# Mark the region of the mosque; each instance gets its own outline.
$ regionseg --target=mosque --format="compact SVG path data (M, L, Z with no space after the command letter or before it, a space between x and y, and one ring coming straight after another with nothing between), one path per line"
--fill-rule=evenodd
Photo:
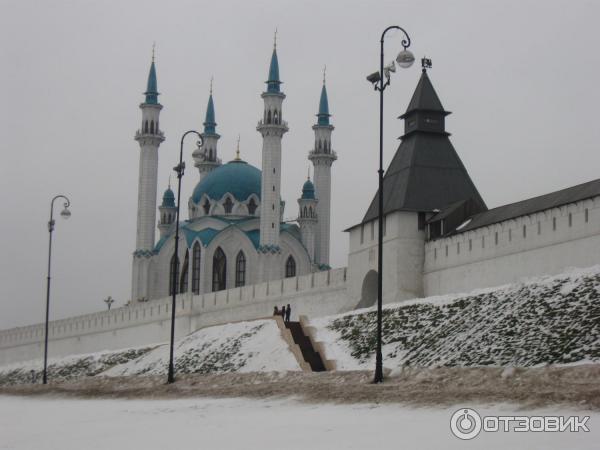
M158 102L157 77L154 59L151 64L144 101L141 105L142 123L135 136L140 148L136 247L133 256L132 285L132 301L143 301L165 297L175 292L201 294L302 275L329 268L330 230L331 167L337 157L331 146L332 131L325 80L322 85L316 124L312 127L315 135L314 148L308 156L314 167L314 182L309 179L304 183L298 203L297 223L286 223L283 219L285 203L281 198L282 139L289 127L283 117L283 103L285 96L281 89L276 45L272 53L265 91L261 94L264 104L264 111L257 127L263 138L261 170L240 159L239 148L235 159L226 163L219 159L217 126L212 88L209 96L201 142L193 153L194 165L198 170L199 179L188 202L188 220L180 221L180 241L178 259L174 258L176 207L175 193L169 188L164 192L160 206L156 208L157 188L158 150L165 138L159 120L162 105ZM159 239L155 237L157 210Z

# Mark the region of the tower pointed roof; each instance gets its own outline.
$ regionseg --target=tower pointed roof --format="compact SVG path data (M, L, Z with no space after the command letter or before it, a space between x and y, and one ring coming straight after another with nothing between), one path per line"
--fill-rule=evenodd
M416 111L426 111L439 112L445 115L449 114L449 112L445 111L439 98L429 78L425 69L423 69L422 74L406 111L400 118L403 118L410 113Z
M444 116L450 113L445 111L425 70L418 83L406 113L400 117L406 120L406 133L401 138L401 143L385 173L383 187L384 215L395 211L430 212L458 202L472 200L475 213L488 210L484 202L444 129ZM378 218L378 193L376 193L363 219L363 223Z
M212 88L209 96L204 123L203 122L204 128L204 134L216 134L216 129L215 114L213 97L212 92Z
M267 92L280 93L280 86L281 82L279 78L279 67L277 54L276 47L274 47L271 59L269 70L269 74L267 82Z
M331 116L329 113L327 92L325 82L323 84L320 97L319 106L319 111L317 115L318 119L318 125L323 125L325 126L330 125L329 118Z
M144 94L146 96L145 103L148 104L158 104L158 97L159 93L157 90L157 79L154 58L153 59L150 68L148 77L146 93L145 91Z

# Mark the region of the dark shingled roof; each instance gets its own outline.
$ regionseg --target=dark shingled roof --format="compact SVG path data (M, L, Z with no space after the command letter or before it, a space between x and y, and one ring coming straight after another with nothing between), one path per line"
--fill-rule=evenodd
M438 111L444 113L444 115L450 114L449 112L445 111L439 98L428 76L426 71L423 71L420 79L405 113L399 117L403 119L409 113L417 110L424 111Z
M470 199L474 201L477 213L487 209L481 197L443 128L432 132L418 127L402 137L402 141L384 177L384 214L401 210L405 211L426 212L444 208L453 203ZM447 114L442 105L426 73L423 72L406 113L402 116L419 114L423 111L435 111L438 117ZM377 218L378 212L378 194L377 192L362 221L364 223Z
M535 213L552 208L594 197L600 195L600 178L592 181L547 194L518 202L502 206L474 215L469 223L457 232L460 233L475 229L518 217Z

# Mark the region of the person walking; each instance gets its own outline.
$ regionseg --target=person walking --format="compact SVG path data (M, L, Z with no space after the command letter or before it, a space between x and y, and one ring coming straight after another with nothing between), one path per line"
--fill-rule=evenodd
M277 306L274 306L274 308L273 315L276 316L280 315L280 313Z
M285 322L289 322L290 321L291 309L291 308L290 304L287 304L287 307L285 311Z

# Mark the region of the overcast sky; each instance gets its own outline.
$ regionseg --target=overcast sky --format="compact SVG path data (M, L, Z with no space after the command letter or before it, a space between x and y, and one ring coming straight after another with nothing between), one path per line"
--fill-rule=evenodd
M599 2L587 1L295 1L52 1L0 0L1 117L0 230L0 328L44 321L49 203L54 194L66 193L73 203L70 221L57 220L53 251L52 318L58 318L104 309L103 299L111 294L121 306L130 295L131 256L135 243L139 147L132 137L140 123L140 111L154 40L157 47L156 61L162 113L160 122L167 138L159 149L159 196L165 190L172 167L177 163L179 138L186 129L201 129L212 75L218 127L220 157L226 162L234 157L236 137L240 133L242 158L260 168L261 137L254 127L262 115L261 93L267 76L274 31L277 26L280 72L285 93L284 114L291 130L283 140L283 197L287 202L286 217L297 215L297 200L308 165L323 68L327 64L327 83L334 130L333 145L339 157L332 170L332 266L346 266L348 245L344 229L360 221L377 188L378 97L364 77L377 69L380 33L387 25L398 24L409 32L415 57L429 56L434 62L429 75L446 109L453 112L446 122L453 143L489 208L599 178L600 162L598 108L600 101ZM404 111L418 80L421 70L417 65L407 70L398 70L386 92L385 125L385 160L391 161L404 125L396 118ZM192 142L185 149L189 169L183 183L184 206L199 177L191 162ZM392 60L401 48L399 35L390 34L386 42L386 60Z

